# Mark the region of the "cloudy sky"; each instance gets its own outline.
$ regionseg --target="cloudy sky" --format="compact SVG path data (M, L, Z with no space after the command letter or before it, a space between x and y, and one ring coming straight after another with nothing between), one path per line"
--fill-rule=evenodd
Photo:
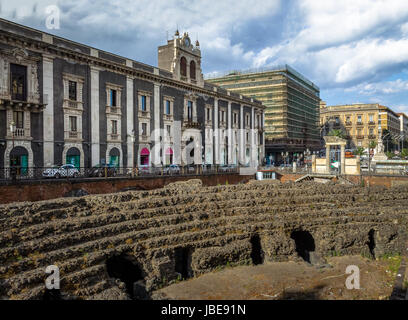
M152 65L157 65L157 46L164 44L168 35L172 36L177 26L181 32L188 31L193 40L199 39L203 55L202 68L207 76L232 70L288 64L307 77L321 88L321 98L330 105L334 104L376 102L389 106L398 112L408 112L408 0L198 0L21 0L0 0L0 13L1 17ZM60 30L46 30L46 7L50 5L57 5L61 12Z

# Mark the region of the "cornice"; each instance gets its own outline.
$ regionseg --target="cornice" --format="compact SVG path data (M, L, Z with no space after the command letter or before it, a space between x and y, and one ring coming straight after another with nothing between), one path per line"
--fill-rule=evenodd
M263 109L267 108L263 104L245 101L217 92L189 84L173 79L166 78L143 70L137 69L124 65L97 57L92 56L79 52L74 51L41 41L12 33L4 30L0 30L0 42L26 49L42 54L46 58L56 57L75 60L81 63L85 63L94 68L103 68L110 71L127 76L129 76L171 87L206 95L227 101L234 101L236 103Z

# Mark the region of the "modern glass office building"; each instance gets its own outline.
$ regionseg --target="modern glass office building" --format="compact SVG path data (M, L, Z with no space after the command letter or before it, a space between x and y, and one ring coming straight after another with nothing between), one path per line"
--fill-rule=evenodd
M320 149L320 132L319 119L320 89L314 84L288 65L285 65L270 69L259 69L243 71L235 71L219 77L206 80L231 91L255 98L260 101L267 107L265 113L265 146L266 162L274 161L291 160L302 157L308 149L311 151Z

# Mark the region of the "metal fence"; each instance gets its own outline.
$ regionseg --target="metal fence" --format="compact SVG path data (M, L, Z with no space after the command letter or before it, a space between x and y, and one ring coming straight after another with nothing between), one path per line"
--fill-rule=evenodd
M67 179L83 179L87 178L104 179L119 177L125 178L170 176L189 175L207 175L214 174L239 173L239 166L233 166L195 165L197 166L182 166L160 167L133 167L135 168L113 167L85 168L49 167L40 167L32 168L18 167L0 168L0 181L46 180Z

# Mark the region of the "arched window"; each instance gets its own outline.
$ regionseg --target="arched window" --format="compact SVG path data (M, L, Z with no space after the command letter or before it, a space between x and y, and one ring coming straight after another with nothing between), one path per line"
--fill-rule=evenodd
M186 77L187 75L187 61L185 57L182 57L180 63L180 72L181 76L182 76Z
M190 66L190 78L192 79L196 79L196 65L194 61L191 61Z

